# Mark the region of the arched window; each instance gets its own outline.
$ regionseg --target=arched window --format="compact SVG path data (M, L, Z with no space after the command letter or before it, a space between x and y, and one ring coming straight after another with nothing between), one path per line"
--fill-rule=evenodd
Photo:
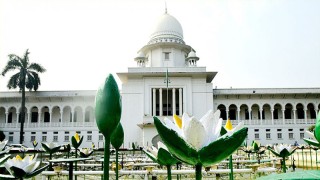
M220 104L218 107L218 108L221 112L220 117L221 118L224 120L226 120L227 119L226 108L224 105Z

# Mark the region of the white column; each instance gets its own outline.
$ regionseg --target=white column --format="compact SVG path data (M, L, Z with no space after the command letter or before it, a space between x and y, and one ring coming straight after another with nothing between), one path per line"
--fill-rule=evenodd
M283 122L284 125L285 123L285 110L282 109Z
M19 114L21 113L17 112L16 115L17 115L16 122L16 127L18 127L19 121Z
M240 109L237 109L237 119L239 123L240 120Z
M293 116L294 120L294 124L296 124L296 118L297 120L296 115L296 109L293 109L293 113L294 117Z
M226 120L230 119L229 118L229 109L226 109Z
M5 124L9 123L8 122L8 120L9 112L5 112Z
M41 118L41 113L38 113L38 128L40 126Z
M7 127L8 121L9 112L5 112L5 117L6 115L5 120L5 127Z
M172 91L172 112L173 110L172 115L176 114L176 99L175 92L175 88L173 88Z
M63 120L63 110L60 110L60 126L62 126Z
M262 126L262 122L263 118L262 115L263 109L260 109L260 113L259 111L260 115L260 123Z
M153 100L152 101L153 105L152 108L153 106L152 112L152 116L156 116L156 90L157 89L153 88Z
M27 112L27 121L28 125L30 122L31 116L30 118L31 114L30 112Z
M162 88L160 88L159 91L159 116L163 116L163 99L162 94L163 96L162 92Z
M50 123L50 128L52 123L52 118L53 110L52 109L50 110L49 111L50 115L49 113L50 119L49 118Z
M83 126L85 123L85 111L84 109L83 116Z
M182 88L179 88L179 114L180 116L184 113L182 112L183 110L182 106L183 108L182 100Z
M307 109L304 109L305 124L306 123L307 125Z
M271 117L272 125L274 125L274 111L275 110L271 109Z

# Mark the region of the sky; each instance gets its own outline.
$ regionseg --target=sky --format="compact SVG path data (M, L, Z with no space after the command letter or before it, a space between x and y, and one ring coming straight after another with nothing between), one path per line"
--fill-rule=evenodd
M116 76L116 72L127 72L127 68L136 66L134 59L139 49L146 45L156 20L164 13L166 1L168 13L176 18L182 25L184 36L184 41L195 49L199 58L198 66L206 66L208 71L214 71L218 73L212 82L214 88L301 88L320 87L320 78L319 74L320 62L320 0L165 0L35 0L0 0L0 70L2 71L8 60L8 54L23 55L27 48L30 52L30 62L39 63L47 69L46 73L40 74L41 84L38 91L85 90L97 90L110 72L115 76L121 89L121 82ZM7 73L6 77L0 76L0 91L8 91L7 85L8 79L14 73Z

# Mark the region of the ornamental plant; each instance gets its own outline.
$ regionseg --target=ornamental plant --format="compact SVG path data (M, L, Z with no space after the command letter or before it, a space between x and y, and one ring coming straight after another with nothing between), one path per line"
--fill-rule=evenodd
M38 168L40 164L40 161L36 161L37 157L37 155L35 156L26 155L23 159L18 155L17 156L11 159L8 159L6 163L4 163L5 168L9 171L10 174L16 178L21 179L21 180L24 178L30 178L37 175L47 168L49 166L48 165Z
M170 180L172 179L171 174L171 166L179 162L176 158L172 156L172 155L164 144L160 141L157 144L158 147L157 148L153 146L152 147L152 148L143 149L143 150L149 158L153 160L154 162L167 167L167 174L168 180Z
M79 147L82 143L83 139L83 135L81 138L78 133L75 133L75 135L71 137L71 143L72 145L75 149L75 158L79 157L78 156L78 153ZM77 169L77 162L75 162L75 172Z
M214 114L212 110L209 110L199 121L194 117L190 117L186 112L183 115L181 120L179 116L174 116L174 122L166 118L162 121L155 117L154 118L154 123L159 134L164 143L172 154L180 160L185 163L196 166L196 180L202 179L202 166L208 166L221 161L231 155L243 142L247 135L248 128L239 125L234 128L223 135L219 135L222 127L222 120L220 117L220 110L217 110Z
M232 133L233 129L234 129L233 127L230 119L228 119L224 128L221 129L224 130L220 132L220 135L223 135L227 133L228 135L228 133ZM233 168L232 153L229 157L229 168L231 172L230 172L229 176L229 180L233 180L234 179L233 176ZM238 127L242 127L243 126L243 122L240 122L238 126Z
M49 159L51 160L52 159L52 155L57 152L60 148L62 146L60 146L55 143L51 142L52 143L47 144L49 143L41 143L43 148L45 152L49 153ZM52 163L50 162L49 165L49 169L50 171L54 170L52 168Z
M92 155L93 152L94 151L89 148L81 148L79 152L80 157L83 158L87 158L91 155Z
M269 149L273 154L277 156L282 158L282 164L283 172L286 173L286 171L285 158L289 156L295 152L296 148L297 147L292 147L291 145L281 144L277 145L276 146L275 144L274 149L270 148Z
M109 148L110 150L110 141L111 135L118 125L120 121L121 115L121 99L119 90L116 82L112 74L109 74L104 83L98 90L96 95L95 104L95 113L96 121L98 128L105 138L104 157L104 167L108 167L109 167L110 153ZM109 168L104 168L104 180L109 180Z
M111 143L114 148L115 148L116 152L116 165L115 169L116 175L116 180L118 180L118 169L119 171L118 166L119 168L118 163L118 153L120 148L124 141L124 131L122 126L120 122L117 127L113 132L111 136Z

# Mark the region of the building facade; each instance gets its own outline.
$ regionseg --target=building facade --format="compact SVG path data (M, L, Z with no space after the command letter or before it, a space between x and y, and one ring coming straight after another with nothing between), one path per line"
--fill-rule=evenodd
M147 44L140 49L135 59L137 67L129 67L126 73L116 73L121 81L122 111L121 121L125 132L125 141L123 147L131 147L131 143L136 143L141 146L150 146L153 138L157 136L157 132L153 124L153 116L158 116L161 120L165 117L171 118L173 114L181 115L185 112L199 119L210 109L221 110L221 118L225 119L230 118L235 126L242 120L249 129L247 141L258 140L263 144L282 143L303 143L306 129L315 123L316 114L320 108L320 88L294 88L288 89L284 88L272 89L213 89L212 81L217 72L208 72L205 67L198 67L197 63L200 59L193 48L185 43L183 39L183 30L179 21L168 13L164 13L158 20ZM69 143L70 139L76 132L84 136L83 147L90 147L93 142L98 147L103 147L103 136L98 130L95 122L94 109L94 103L96 91L39 91L39 92L26 92L26 119L24 125L24 144L31 147L32 141L45 142L56 142L60 144ZM0 128L5 134L10 143L19 143L20 119L21 94L17 92L0 92Z

